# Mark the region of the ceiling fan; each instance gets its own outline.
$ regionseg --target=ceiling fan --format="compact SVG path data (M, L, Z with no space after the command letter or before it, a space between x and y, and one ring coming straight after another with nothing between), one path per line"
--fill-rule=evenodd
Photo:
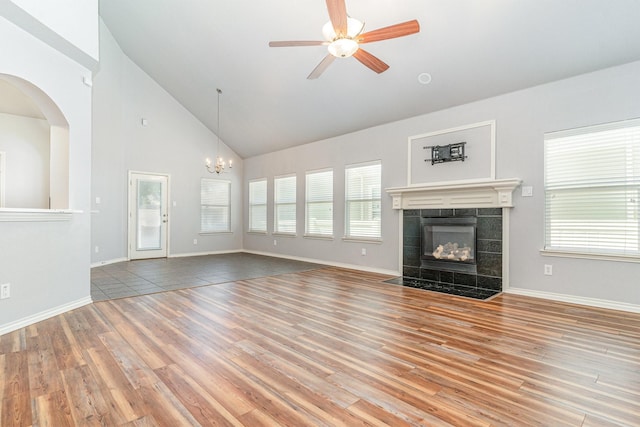
M273 41L269 43L270 47L316 46L323 45L328 46L328 54L309 75L307 79L317 79L338 56L342 58L353 56L364 65L377 73L383 73L390 66L360 47L361 44L405 36L419 32L420 28L417 20L412 20L367 32L363 32L365 23L347 16L345 0L326 0L330 21L325 24L322 30L325 41Z

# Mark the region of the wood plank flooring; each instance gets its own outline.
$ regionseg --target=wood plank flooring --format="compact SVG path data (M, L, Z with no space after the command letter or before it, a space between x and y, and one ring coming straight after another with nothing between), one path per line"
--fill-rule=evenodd
M506 294L485 302L382 283L388 276L332 268L314 270L95 303L0 337L0 426L198 426L308 426L442 426L640 426L640 315L571 305Z

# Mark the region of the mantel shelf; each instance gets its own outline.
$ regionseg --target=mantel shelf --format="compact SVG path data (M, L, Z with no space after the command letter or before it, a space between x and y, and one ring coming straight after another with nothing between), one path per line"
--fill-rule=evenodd
M387 188L386 192L393 198L393 209L429 209L456 208L513 207L512 192L522 183L518 177L509 179L461 181L432 184L412 185L413 186Z

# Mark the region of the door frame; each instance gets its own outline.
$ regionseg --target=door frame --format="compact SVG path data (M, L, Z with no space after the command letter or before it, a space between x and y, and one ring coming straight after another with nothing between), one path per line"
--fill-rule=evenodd
M133 220L132 212L131 199L133 188L133 184L132 177L134 174L138 175L142 175L166 177L167 182L166 195L166 204L167 216L166 235L164 241L166 248L166 254L164 258L169 258L170 252L170 229L171 225L170 216L170 174L166 173L150 172L129 170L127 180L127 259L131 261L132 244L135 244L135 235L132 235L132 224Z

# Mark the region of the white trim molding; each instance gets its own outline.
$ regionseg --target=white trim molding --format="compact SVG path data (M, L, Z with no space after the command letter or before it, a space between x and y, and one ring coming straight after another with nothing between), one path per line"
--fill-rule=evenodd
M22 328L64 313L69 311L92 303L92 300L90 296L84 298L46 310L35 314L0 326L0 335L12 332Z
M424 146L431 141L436 141L434 144L439 145L438 141L441 140L443 135L447 135L455 142L470 136L467 131L479 128L489 127L489 137L488 141L474 141L474 144L481 144L473 147L477 150L489 151L488 165L484 165L484 169L487 169L486 174L480 174L473 176L473 179L489 179L494 180L496 173L496 120L489 120L481 122L459 126L447 129L435 131L408 137L408 155L407 182L411 185L415 185L418 181L413 180L413 172L412 168L414 164L414 142L421 151L431 146ZM462 135L467 133L466 137ZM424 156L418 156L422 159Z
M513 207L513 201L512 194L514 189L520 185L522 181L518 178L490 180L479 180L459 181L430 184L415 185L404 187L391 187L384 190L393 198L392 209L467 208Z
M94 263L91 264L90 267L91 268L99 267L117 263L129 261L129 259L125 257L121 258L114 259L101 261Z
M210 251L205 252L201 252L183 253L170 254L167 258L177 258L197 256L215 255L235 253L244 252L239 249L234 249L232 250Z
M373 268L367 266L334 262L294 256L290 256L286 255L267 252L247 250L242 250L241 252L245 253L286 259L305 262L327 266L331 266L336 267L367 272L392 276L396 277L402 274L398 271Z
M640 313L640 305L636 305L622 302L592 298L563 294L558 294L549 292L532 290L521 288L508 288L503 291L506 293L544 299L580 305L608 309L617 310L635 313Z
M82 214L84 211L72 210L29 209L4 208L0 208L0 222L44 222L67 221L71 220L74 214Z

